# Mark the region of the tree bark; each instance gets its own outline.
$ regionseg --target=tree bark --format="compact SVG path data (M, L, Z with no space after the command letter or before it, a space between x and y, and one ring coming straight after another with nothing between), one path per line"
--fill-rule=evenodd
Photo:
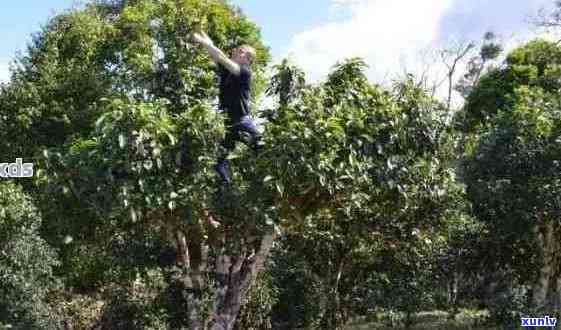
M187 302L187 312L190 328L194 330L200 330L204 329L203 314L202 294L206 284L204 276L206 269L206 264L208 256L208 247L201 242L202 234L198 228L189 232L189 240L188 242L186 232L179 230L176 233L179 261L183 266L183 275L181 279L186 292Z
M543 258L543 266L540 268L538 278L535 283L532 292L532 299L534 306L541 309L550 310L558 312L561 307L561 292L559 284L561 281L561 261L561 245L559 241L559 228L551 221L544 219L542 214L535 228L540 248Z
M208 325L208 329L217 330L229 330L234 329L235 324L244 300L251 284L262 269L265 261L273 245L275 234L271 232L264 235L261 239L260 245L256 252L253 252L248 249L248 244L242 244L241 252L234 256L229 255L225 253L217 257L216 262L216 272L217 288L214 300L214 304Z
M184 215L180 212L171 215L164 212L153 212L149 214L165 231L165 235L175 244L177 251L177 263L182 266L182 274L180 280L183 285L187 300L187 313L190 330L229 330L233 329L250 286L262 269L277 236L277 232L273 230L254 236L255 228L246 231L240 235L229 235L231 228L216 220L210 212L204 211L202 222L191 225L185 225L182 221ZM208 311L204 309L203 300L203 293L207 286L208 274L213 274L217 283L212 310ZM211 248L218 254L214 259L213 267L208 266L209 252ZM237 253L231 247L238 246Z

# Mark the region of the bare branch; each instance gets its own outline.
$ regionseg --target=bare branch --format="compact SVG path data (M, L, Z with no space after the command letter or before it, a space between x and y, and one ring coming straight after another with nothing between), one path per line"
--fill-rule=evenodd
M458 43L456 47L444 49L440 51L440 55L442 62L448 69L447 75L448 85L448 92L446 105L449 112L451 110L451 106L452 96L454 81L454 76L456 72L458 64L464 59L475 46L475 43L471 42L467 43L461 42L463 43Z

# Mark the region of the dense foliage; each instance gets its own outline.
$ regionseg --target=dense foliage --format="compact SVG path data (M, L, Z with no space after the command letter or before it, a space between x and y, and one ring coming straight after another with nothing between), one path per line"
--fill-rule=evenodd
M492 231L491 249L484 259L489 270L494 269L512 270L506 280L512 286L521 286L527 290L522 305L517 306L518 311L522 312L532 306L546 312L552 312L559 309L561 298L558 281L560 267L556 245L559 240L559 218L561 207L559 198L561 178L559 169L561 133L561 114L559 105L559 70L561 50L556 44L541 40L535 40L511 52L504 67L489 73L471 95L465 110L468 115L482 121L481 114L486 113L486 118L481 124L480 133L473 139L474 145L468 152L465 169L468 192L478 218L487 223Z
M54 312L54 306L50 305L48 299L49 291L55 289L56 281L52 269L58 265L57 255L39 234L39 228L41 224L41 215L28 196L14 182L0 182L0 326L11 326L17 329L37 329L54 328L61 321Z

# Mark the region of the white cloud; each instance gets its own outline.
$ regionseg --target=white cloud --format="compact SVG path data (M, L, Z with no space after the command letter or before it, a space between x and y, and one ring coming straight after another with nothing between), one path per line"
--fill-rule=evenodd
M367 73L371 80L378 83L386 84L405 71L420 74L430 68L428 81L439 81L447 75L445 69L432 51L458 43L481 39L484 33L490 29L503 36L507 50L536 35L528 23L529 16L536 13L539 8L548 4L551 0L492 0L330 0L330 21L293 36L288 50L282 56L287 56L307 72L309 81L316 82L323 79L337 61L354 56L362 57L370 67ZM446 82L436 94L441 97L448 94ZM460 63L457 73L465 70L465 64ZM458 104L459 98L456 94L454 104Z
M376 80L383 79L388 74L394 72L395 68L410 61L420 50L426 47L437 39L439 35L440 20L452 4L454 0L392 0L332 0L330 12L334 13L342 11L348 13L347 17L340 19L334 18L328 23L300 33L294 36L288 52L295 62L307 71L313 81L323 78L335 62L347 58L357 56L364 58L370 66L369 75Z

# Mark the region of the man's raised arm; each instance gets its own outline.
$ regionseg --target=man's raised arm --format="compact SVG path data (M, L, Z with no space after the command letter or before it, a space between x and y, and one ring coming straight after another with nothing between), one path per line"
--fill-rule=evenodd
M240 66L225 55L220 49L216 47L211 39L203 32L198 33L193 33L190 38L205 47L210 56L215 62L223 65L228 71L237 76L240 74Z

